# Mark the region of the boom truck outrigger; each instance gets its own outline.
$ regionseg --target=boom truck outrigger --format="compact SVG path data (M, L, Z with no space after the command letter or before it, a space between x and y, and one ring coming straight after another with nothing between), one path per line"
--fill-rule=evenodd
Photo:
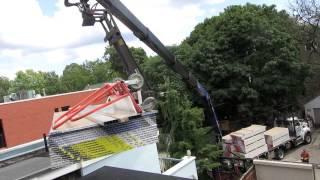
M220 140L222 136L218 119L210 96L208 92L200 82L191 74L163 44L157 37L132 14L128 8L118 0L95 0L98 2L90 6L87 0L79 0L79 2L73 3L69 2L69 0L64 1L66 7L77 6L82 14L83 21L82 26L93 26L96 22L101 24L106 33L105 42L107 42L115 48L124 64L126 69L125 69L128 76L135 75L138 77L143 78L143 74L133 57L120 32L113 17L114 16L116 17L133 32L135 36L136 36L161 57L162 57L166 64L175 72L181 75L182 79L200 95L204 104L206 123L214 128L214 129ZM145 88L149 88L147 84Z

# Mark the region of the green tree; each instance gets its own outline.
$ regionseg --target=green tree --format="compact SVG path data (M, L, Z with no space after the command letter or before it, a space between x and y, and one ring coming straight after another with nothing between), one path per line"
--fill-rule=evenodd
M89 83L90 85L92 81L92 77L89 71L82 65L76 64L77 63L73 63L71 64L66 66L63 72L61 79L62 84L67 92L83 90Z
M300 44L300 58L306 63L311 64L312 77L308 78L305 83L306 89L304 96L300 100L301 103L305 103L311 99L319 95L320 91L319 82L320 78L320 65L319 61L320 55L319 49L320 37L320 15L319 17L320 9L320 5L319 1L315 0L295 0L291 2L291 9L292 15L295 19L298 25L296 38Z
M3 96L5 96L9 94L10 82L8 78L3 76L0 76L0 103L4 102L3 101Z
M159 116L157 120L160 128L160 144L159 142L160 151L170 154L171 157L180 158L186 155L187 150L191 150L193 155L197 156L198 169L200 174L218 165L217 161L220 151L213 141L214 137L210 128L203 128L203 110L193 106L192 101L189 100L191 91L187 89L184 83L179 76L168 68L168 67L159 56L147 57L145 53L142 49L130 48L135 59L140 59L144 61L138 61L138 62L153 91L164 96L158 96L159 106ZM113 63L121 60L114 61L118 56L114 50L109 49L107 60L112 60ZM121 64L117 64L116 70L122 70ZM176 47L169 47L174 53L178 48Z
M164 62L159 56L153 56L155 57L150 57L141 65L141 69L142 69L145 75L153 90L157 92L164 92L167 90L167 86L164 86L165 83L167 78L170 78L170 86L180 92L189 93L185 86L184 82L179 78L179 75L174 72L168 68L168 67Z
M310 55L314 53L318 53L319 56L319 48L318 48L320 41L320 19L319 15L320 11L320 5L319 1L315 0L294 0L296 1L292 1L291 8L293 15L296 19L296 20L299 25L299 36L297 36L297 38L303 45Z
M64 92L61 82L60 77L54 72L43 72L44 82L45 91L46 95L51 95L58 94Z
M215 137L210 127L204 127L203 121L204 121L203 109L197 107L193 107L192 102L189 100L187 95L177 91L175 86L171 87L174 83L172 83L167 79L164 85L167 90L159 103L159 108L165 125L162 125L161 136L163 140L161 141L172 157L180 158L186 155L187 150L191 151L193 155L197 157L197 164L198 172L201 178L204 179L207 171L211 171L215 167L219 166L218 159L221 154L220 148L215 144L214 137Z
M16 92L24 90L35 90L37 94L38 93L42 93L43 88L45 88L45 81L44 77L43 72L39 71L37 72L30 69L29 69L25 71L18 71L16 74L16 76L12 83L12 87L10 89L11 92Z
M94 84L106 82L109 82L116 78L120 76L119 73L118 73L111 68L112 67L111 62L107 62L100 59L98 59L94 61L85 61L83 65L88 72L90 73L92 80L90 83L91 85Z
M188 38L184 41L177 53L184 62L205 85L211 93L215 100L215 104L218 105L218 112L220 117L228 116L232 119L250 119L259 115L269 116L274 112L284 111L283 107L291 107L297 104L297 98L304 90L304 80L309 75L308 67L299 60L299 54L298 45L290 29L296 26L285 11L277 11L275 6L257 5L248 4L244 6L231 6L218 16L207 19L202 23L198 25Z
M126 68L124 64L116 50L112 47L107 47L105 51L104 58L106 62L110 62L111 63L110 65L113 70L119 73L121 73L117 75L121 75L122 79L123 78L127 77L125 69ZM145 51L141 48L137 48L131 47L129 49L135 61L136 63L137 61L138 66L141 66L148 58Z

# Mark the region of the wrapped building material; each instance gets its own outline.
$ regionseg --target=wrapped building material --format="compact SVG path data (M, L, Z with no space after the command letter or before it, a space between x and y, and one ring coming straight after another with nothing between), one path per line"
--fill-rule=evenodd
M235 147L232 143L232 137L229 135L231 134L224 136L222 138L223 155L225 157L233 157L232 151L233 152L235 151Z
M248 158L252 158L257 156L267 151L267 148L265 140L264 133L266 130L266 126L256 125L252 125L250 126L242 129L232 133L229 135L223 137L223 142L224 156L227 157L233 157L233 153L240 157ZM231 137L231 141L233 142L230 142L230 136Z
M268 149L267 144L262 145L264 146L259 147L256 149L254 149L254 150L247 153L243 153L235 152L236 155L242 158L254 158L261 155L262 154L268 151Z
M232 144L232 136L231 138L230 134L227 135L222 137L222 140L223 144Z
M252 125L246 128L244 128L242 129L250 130L256 133L257 134L261 133L266 131L266 126L260 125Z
M232 138L233 144L235 144L241 146L247 146L256 142L262 139L264 140L264 135L265 134L261 133L259 134L258 134L254 136L250 137L246 139L242 139L238 136L237 135L233 135Z
M268 149L272 149L273 148L290 140L289 132L288 128L287 128L276 127L269 130L264 133L267 145L268 145Z
M238 152L244 153L248 153L254 150L259 148L260 147L265 145L266 143L264 138L261 139L251 144L246 145L242 144L243 145L237 144L233 145L235 146L235 150Z
M235 145L231 144L223 144L223 157L230 157L228 158L234 157L233 153L236 152L236 148Z
M244 128L238 131L231 133L231 137L232 137L234 141L240 140L244 140L250 138L250 137L254 137L255 135L260 134L266 131L266 126L256 125L252 125L246 128Z

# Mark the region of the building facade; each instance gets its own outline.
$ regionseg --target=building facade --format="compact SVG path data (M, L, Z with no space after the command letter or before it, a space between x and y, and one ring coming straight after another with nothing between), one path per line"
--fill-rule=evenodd
M305 113L307 117L308 116L312 118L313 122L313 123L316 127L320 127L320 96L319 96L315 98L310 101L304 105L305 109Z
M69 93L50 96L43 97L34 99L30 99L5 103L0 104L0 148L8 148L23 144L43 138L43 134L48 134L53 118L54 112L65 111L70 107L76 104L81 100L95 91L93 90L82 91Z

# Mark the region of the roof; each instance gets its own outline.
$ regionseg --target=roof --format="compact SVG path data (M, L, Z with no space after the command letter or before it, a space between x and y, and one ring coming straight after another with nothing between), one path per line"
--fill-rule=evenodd
M142 180L140 179L147 180L188 180L185 178L177 177L162 175L164 174L158 174L146 172L138 171L131 170L104 166L98 170L88 175L81 178L79 179L82 180L93 180L91 179L98 180L114 179L119 180L129 180L127 179L134 180Z
M318 100L320 100L320 96L318 96L312 99L303 105L306 106L313 103L314 102Z
M99 83L97 84L89 85L89 84L86 86L84 90L87 90L100 88L106 83Z
M50 162L49 157L35 157L30 159L29 159L15 163L11 165L1 168L0 169L1 179L20 179L25 178L33 174L50 168Z
M2 103L0 103L0 106L8 105L10 104L21 103L25 102L34 101L45 99L57 97L62 96L66 96L70 95L75 94L86 92L94 91L97 89L90 89L88 90L78 91L74 92L59 94L47 96L45 96L38 98L25 99L21 100L8 102Z

